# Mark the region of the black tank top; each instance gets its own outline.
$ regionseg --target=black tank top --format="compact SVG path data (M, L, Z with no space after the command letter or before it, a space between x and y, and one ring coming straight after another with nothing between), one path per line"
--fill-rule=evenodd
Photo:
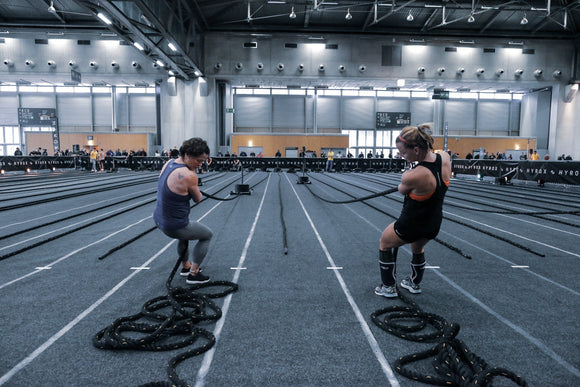
M414 223L418 226L422 226L440 224L442 217L442 206L445 194L447 190L447 185L442 177L442 157L437 153L435 162L427 162L423 161L412 167L422 166L430 170L436 180L436 187L435 191L430 198L421 201L411 198L409 194L405 196L401 217L407 217L414 220Z

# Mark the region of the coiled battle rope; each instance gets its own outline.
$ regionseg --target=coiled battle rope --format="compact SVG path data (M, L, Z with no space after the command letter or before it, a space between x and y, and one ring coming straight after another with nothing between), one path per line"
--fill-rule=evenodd
M520 376L504 368L491 367L481 358L469 350L465 343L456 338L460 328L458 324L448 322L442 317L432 313L424 312L416 303L405 296L397 289L400 299L407 305L403 306L392 306L380 309L371 314L371 320L379 327L389 333L409 341L424 342L436 342L437 344L428 350L403 356L396 360L394 366L396 372L407 378L429 384L451 386L491 386L492 379L496 377L502 377L510 379L520 386L527 386L526 381ZM436 374L422 373L411 368L411 364L419 361L432 358L431 363Z
M101 349L160 351L165 351L183 348L198 343L197 346L175 356L169 360L167 367L167 375L171 382L156 382L145 384L149 386L175 386L182 387L190 385L180 378L176 371L177 365L187 359L201 354L209 350L216 342L215 336L207 330L196 326L198 322L219 320L222 314L221 310L211 299L223 297L238 290L238 285L228 281L214 281L185 288L171 286L172 281L182 262L179 257L166 283L168 295L154 298L146 302L139 313L129 316L119 318L110 325L97 333L92 340L95 347ZM198 292L202 289L217 288L226 288L214 293ZM129 337L125 332L132 332Z
M377 197L384 196L388 194L393 193L398 191L398 187L396 187L370 195L353 199L340 201L332 201L324 198L320 196L315 193L308 187L308 188L313 195L319 199L329 203L338 204L344 204L357 202L366 200Z

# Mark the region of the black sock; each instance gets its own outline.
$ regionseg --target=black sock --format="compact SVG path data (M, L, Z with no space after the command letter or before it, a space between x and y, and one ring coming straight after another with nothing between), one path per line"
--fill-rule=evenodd
M412 272L411 279L413 283L419 285L422 280L426 264L425 261L424 253L420 253L418 254L413 254L411 266Z
M396 258L393 254L392 249L385 250L387 251L380 250L379 258L381 278L383 285L388 286L394 286L396 281Z

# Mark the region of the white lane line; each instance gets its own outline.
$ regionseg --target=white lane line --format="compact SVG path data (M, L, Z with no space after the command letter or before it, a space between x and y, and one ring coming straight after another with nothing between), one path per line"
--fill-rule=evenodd
M152 218L152 216L148 216L121 229L110 234L98 240L71 252L47 265L47 267L52 266L90 247L108 239L118 234L127 230L132 227L141 223L146 220ZM0 289L1 289L35 274L39 273L42 270L36 270L6 283L0 285ZM217 204L207 212L212 212L217 205ZM198 222L205 217L205 215L198 219ZM226 181L234 179L232 178L224 180ZM210 189L216 187L214 186L209 187Z
M125 278L98 300L45 342L39 347L0 378L0 386L7 382L18 372L31 363L34 359L40 355L60 338L63 336L95 309L110 297L134 276L141 272L141 270L136 270ZM142 267L146 267L157 258L173 244L177 241L173 239L154 255L140 266ZM223 203L221 200L202 216L197 220L198 222L202 220L218 206ZM139 221L139 223L152 216L146 218ZM64 257L56 261L57 262L65 258ZM238 275L239 271L235 273ZM121 232L122 230L117 231Z
M23 240L1 248L0 249L1 250L7 249L42 237L48 235L55 233L62 230L65 230L83 223L88 222L111 214L128 208L130 207L139 205L152 200L149 198L133 204L113 210L104 213L90 218L84 219L83 220L60 228L52 230L42 234Z
M245 270L248 268L244 267L230 267L231 270Z
M350 292L343 278L338 270L334 270L335 275L342 288L343 291L365 335L373 352L380 364L391 386L400 386L400 385L393 371L381 350L381 349L365 319ZM332 267L337 267L334 261L316 228L311 218L296 191L292 183L288 180L288 176L285 175L286 178L300 204L305 215L309 222L328 261Z
M14 375L32 362L35 358L39 356L47 349L59 339L67 333L76 325L95 309L104 302L123 286L127 282L141 271L134 271L94 303L45 342L0 378L0 386L9 381ZM153 261L175 242L175 240L173 240L167 244L157 253L146 262L142 266L147 265Z
M536 243L540 245L560 251L564 253L572 255L580 258L580 254L575 253L565 250L559 248L555 246L540 242L536 240L502 229L468 218L454 214L448 211L444 211L446 214L460 218L468 221L474 223L490 228L505 234L509 234L527 241Z
M144 270L148 270L152 269L149 267L145 267L142 266L138 267L131 267L130 270L138 270L136 271Z
M52 268L49 266L44 266L42 267L38 266L40 267L35 267L36 270L49 270Z
M340 266L337 267L335 266L331 267L326 267L326 269L331 270L341 270L344 268Z
M561 365L577 377L580 377L580 371L573 365L569 363L550 348L544 344L538 339L532 336L519 326L513 323L495 311L447 277L438 271L434 271L437 275L448 283L457 290L474 303L522 336L551 358Z
M222 308L222 317L217 322L216 327L213 333L217 343L204 355L201 366L197 373L195 387L201 387L205 385L205 380L210 369L219 340L230 306L233 293L227 295ZM256 215L238 263L237 267L242 267L246 259L248 249L253 238L257 224L267 192L271 175L269 174L265 189ZM236 270L232 282L237 283L240 275L241 270Z
M529 268L529 266L525 265L513 265L510 267L515 268Z
M466 240L460 238L453 234L446 232L442 230L441 232L459 241L494 257L512 266L517 264L507 259L487 250L480 247ZM533 271L528 269L523 269L528 273L565 290L576 295L580 295L580 292L565 286L552 280Z

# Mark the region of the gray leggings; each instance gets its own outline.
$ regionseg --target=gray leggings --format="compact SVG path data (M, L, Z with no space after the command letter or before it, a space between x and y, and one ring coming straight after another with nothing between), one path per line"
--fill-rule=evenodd
M193 250L192 257L193 262L199 265L201 264L207 253L213 233L210 228L197 222L190 222L186 227L175 230L169 230L161 229L166 235L179 240L177 250L179 256L184 263L188 260L188 246L190 240L199 240Z

